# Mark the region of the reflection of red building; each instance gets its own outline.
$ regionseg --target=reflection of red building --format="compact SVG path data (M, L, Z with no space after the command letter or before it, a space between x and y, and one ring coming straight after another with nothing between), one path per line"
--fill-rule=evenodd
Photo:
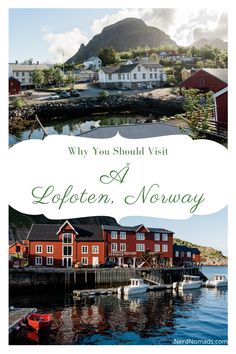
M171 265L173 256L173 232L164 229L156 228L148 228L143 225L139 225L134 227L125 227L118 225L114 226L104 225L84 225L74 226L67 220L63 225L59 224L38 224L32 225L27 238L29 245L29 265L40 266L59 266L69 267L77 265L86 266L97 266L103 263L107 260L115 261L120 265L126 264L136 266L145 264L144 260L147 255L151 258L158 255L161 264L166 265Z

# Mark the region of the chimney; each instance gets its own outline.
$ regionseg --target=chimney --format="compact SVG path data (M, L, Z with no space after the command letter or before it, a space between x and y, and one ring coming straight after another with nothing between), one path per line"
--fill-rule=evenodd
M39 61L37 61L37 65L39 65Z
M18 64L18 60L17 61L16 59L15 64Z

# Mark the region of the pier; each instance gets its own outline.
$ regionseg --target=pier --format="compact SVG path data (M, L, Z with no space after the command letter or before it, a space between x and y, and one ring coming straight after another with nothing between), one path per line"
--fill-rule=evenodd
M14 331L18 331L21 327L25 325L25 323L24 323L28 315L29 315L32 313L37 311L37 309L35 308L14 308L9 310L9 334L13 332Z

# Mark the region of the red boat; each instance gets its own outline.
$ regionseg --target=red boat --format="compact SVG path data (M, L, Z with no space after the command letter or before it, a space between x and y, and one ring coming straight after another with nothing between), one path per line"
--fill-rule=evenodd
M50 314L43 314L33 313L28 316L28 325L37 331L44 329L48 329L50 327L52 319L52 315Z

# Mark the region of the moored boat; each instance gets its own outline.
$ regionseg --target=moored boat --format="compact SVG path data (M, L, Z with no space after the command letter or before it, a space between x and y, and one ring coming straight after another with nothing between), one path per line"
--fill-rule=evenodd
M196 289L201 287L202 285L202 281L199 276L184 275L183 277L183 281L179 282L177 282L173 283L173 289L178 290Z
M205 286L208 287L226 287L228 285L228 281L226 276L224 275L214 275L214 276L205 282Z
M131 284L128 286L122 286L118 288L118 294L130 295L137 294L141 294L146 292L149 286L149 285L144 283L143 279L130 279Z
M37 331L44 329L48 329L50 327L52 320L52 315L50 314L45 314L33 313L29 315L27 319L28 321L29 326L36 330Z

